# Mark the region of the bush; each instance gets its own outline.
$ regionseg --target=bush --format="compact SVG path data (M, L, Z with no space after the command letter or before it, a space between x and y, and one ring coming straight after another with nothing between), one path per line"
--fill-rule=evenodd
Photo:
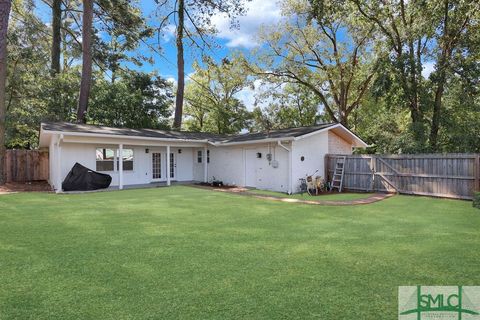
M480 210L480 192L476 192L475 194L474 192L473 207L479 208Z

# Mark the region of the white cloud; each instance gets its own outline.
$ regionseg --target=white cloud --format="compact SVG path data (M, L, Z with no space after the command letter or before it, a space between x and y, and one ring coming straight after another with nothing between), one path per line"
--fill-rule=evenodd
M251 2L247 2L247 14L238 18L239 22L239 29L230 29L230 21L227 16L217 15L212 18L212 22L218 31L218 37L227 40L227 47L239 47L252 48L258 45L258 44L255 38L261 26L274 24L279 22L281 18L281 9L278 0L252 0Z
M280 92L284 89L284 84L279 86L271 83L266 83L260 79L256 79L253 83L253 87L247 87L243 89L234 96L243 102L247 109L247 110L251 111L257 106L263 108L269 105L273 100L271 96L266 97L263 95L267 92L277 91Z
M242 89L241 91L236 94L236 99L237 98L246 106L247 110L251 111L254 109L255 103L255 98L256 90L249 87Z
M430 75L435 69L435 63L430 61L431 62L427 62L423 63L423 65L422 76L427 79L428 79Z
M171 77L167 77L166 80L171 83L176 87L177 85L177 81L174 77L170 76Z
M173 24L169 24L165 26L162 31L162 37L165 42L168 42L174 38L176 33L176 26Z

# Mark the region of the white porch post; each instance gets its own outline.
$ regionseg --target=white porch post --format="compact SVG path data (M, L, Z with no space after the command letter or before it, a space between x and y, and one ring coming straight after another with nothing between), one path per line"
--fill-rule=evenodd
M119 159L118 163L119 177L119 189L122 190L123 188L123 144L119 144Z
M57 156L57 163L56 168L57 172L56 186L56 193L60 193L63 191L62 188L62 177L61 148L60 142L62 138L62 136L59 136L57 142L56 146Z
M204 147L203 154L204 172L204 181L205 183L208 182L208 163L207 159L208 159L207 155L208 149L207 151L207 147Z
M167 145L166 150L166 168L167 186L170 186L171 184L170 167L171 166L170 161L170 145Z

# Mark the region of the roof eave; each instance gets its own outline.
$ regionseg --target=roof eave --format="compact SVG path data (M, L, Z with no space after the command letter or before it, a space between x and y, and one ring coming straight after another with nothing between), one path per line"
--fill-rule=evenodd
M300 136L295 137L295 140L300 140L306 138L307 138L316 134L327 131L337 128L341 128L351 136L353 141L355 141L355 147L365 148L369 146L368 144L356 135L350 130L338 122L337 124L332 125L321 129L316 131L311 132Z
M79 132L63 131L45 130L41 129L41 133L58 134L62 134L66 136L77 136L101 138L109 138L118 139L125 138L133 140L146 140L166 142L178 142L201 143L207 143L211 141L205 139L199 140L193 139L171 138L163 138L140 136L133 136L123 135L107 134L89 133Z

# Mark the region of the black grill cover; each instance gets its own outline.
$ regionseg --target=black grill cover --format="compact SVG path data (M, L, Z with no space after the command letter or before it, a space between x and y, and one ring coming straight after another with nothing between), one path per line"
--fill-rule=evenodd
M110 175L96 172L85 167L78 163L76 163L66 177L62 184L62 189L65 191L84 191L101 189L109 187L112 179Z

